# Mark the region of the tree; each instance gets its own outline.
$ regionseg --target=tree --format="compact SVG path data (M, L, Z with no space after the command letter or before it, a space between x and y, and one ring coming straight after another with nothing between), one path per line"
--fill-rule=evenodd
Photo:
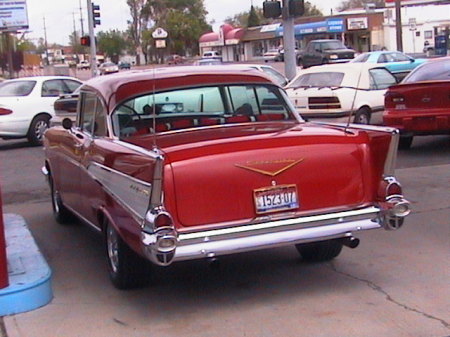
M102 31L97 34L97 42L98 50L103 53L108 57L114 62L116 63L119 61L119 57L125 49L127 43L124 38L123 33L117 30L111 30L107 32L102 32Z
M247 27L251 27L260 26L260 22L261 22L253 5L252 5L249 13L247 23Z
M148 5L146 0L126 0L129 7L132 20L129 22L130 26L129 32L135 51L138 52L142 50L142 32L146 22L148 18ZM140 59L138 56L137 61L137 65L140 65Z
M305 4L305 12L303 16L307 17L312 16L323 16L323 12L314 5L312 5L309 1L306 1Z
M168 47L170 51L179 53L183 55L197 52L198 46L198 38L206 31L211 29L206 20L206 11L204 7L203 0L127 0L131 13L132 18L129 31L131 37L134 45L137 50L141 49L147 60L147 53L156 54L153 40L150 36L152 31L158 27L165 29L168 33Z
M226 18L225 22L235 27L249 27L270 24L277 20L264 18L263 13L263 9L258 7L251 6L250 11L243 12L236 14L232 17ZM305 4L305 10L304 17L315 16L323 16L323 14L316 6L311 4L310 2L306 1ZM253 22L250 22L252 13L252 7L254 12L259 20L258 24L253 24Z
M78 55L79 54L84 54L89 53L88 48L84 46L81 45L80 37L81 39L81 33L79 32L73 32L73 33L69 35L69 44L72 48L74 54Z
M376 9L377 8L384 8L385 6L384 0L343 0L340 5L336 8L339 12L354 8L364 8L366 4L371 3L375 4Z

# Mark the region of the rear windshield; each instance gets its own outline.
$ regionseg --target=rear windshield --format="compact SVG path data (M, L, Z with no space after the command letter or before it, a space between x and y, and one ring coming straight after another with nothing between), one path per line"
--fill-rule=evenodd
M321 50L331 50L342 49L346 49L346 47L341 41L335 40L337 41L332 41L322 42L321 45Z
M403 83L409 83L421 81L440 80L450 80L450 59L445 60L429 62L430 63L425 63L414 70L403 80Z
M311 87L336 87L341 85L345 73L337 72L319 72L317 73L310 73L302 75L292 81L288 86L288 88Z
M28 96L36 85L36 81L15 81L11 82L5 82L0 84L0 97L23 96Z
M190 128L243 123L252 123L268 121L297 121L302 119L294 113L294 109L286 95L280 88L274 85L243 85L220 85L183 89L144 95L127 101L119 105L112 114L112 118L114 133L121 138L149 133L170 131Z
M352 60L349 62L354 63L363 63L367 61L370 55L371 54L365 53L363 53L357 56Z

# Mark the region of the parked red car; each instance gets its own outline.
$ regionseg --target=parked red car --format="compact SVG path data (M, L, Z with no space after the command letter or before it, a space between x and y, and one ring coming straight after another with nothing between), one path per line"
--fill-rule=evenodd
M74 214L104 235L110 276L114 285L121 289L142 285L147 281L151 269L147 262L163 266L179 261L195 259L212 259L222 255L294 244L304 260L317 261L330 260L338 255L344 245L355 248L360 240L353 236L362 231L380 228L397 230L410 210L394 174L398 135L397 130L383 127L322 125L306 123L296 112L283 90L258 70L209 66L165 68L120 74L92 79L80 88L77 122L65 119L62 126L52 127L45 135L45 164L43 171L49 179L54 214L58 222L64 223Z
M450 134L450 57L433 59L421 65L415 69L405 78L401 84L390 87L385 96L385 110L383 116L384 125L395 127L401 131L400 148L406 149L410 147L414 136L422 135L445 134Z

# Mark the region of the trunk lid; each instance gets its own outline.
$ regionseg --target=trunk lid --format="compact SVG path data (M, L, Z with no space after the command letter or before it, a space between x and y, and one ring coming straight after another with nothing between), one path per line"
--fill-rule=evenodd
M443 109L447 109L450 104L449 85L449 81L442 81L438 82L423 82L407 84L403 84L391 87L387 92L385 100L386 108L400 111L404 110L408 110L408 114L428 114L432 115L435 112Z
M323 212L327 210L358 205L365 202L362 167L361 168L362 154L358 147L357 134L345 134L342 130L287 123L272 123L259 125L240 125L184 132L177 135L159 136L157 140L159 147L164 151L167 164L165 172L165 202L180 227L188 227L251 221L255 217L288 211L287 209L258 214L255 202L255 193L262 189L270 189L276 186L288 186L291 192L296 189L299 206L288 210L298 212ZM139 145L143 146L145 142L141 140Z

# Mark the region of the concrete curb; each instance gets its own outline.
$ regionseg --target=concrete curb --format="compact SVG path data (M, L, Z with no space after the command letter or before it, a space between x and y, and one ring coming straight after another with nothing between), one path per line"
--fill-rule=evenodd
M38 248L29 230L25 221L21 216L14 214L4 214L4 219L7 257L9 286L0 290L0 316L11 315L33 310L49 303L53 297L51 285L51 271L47 263Z

